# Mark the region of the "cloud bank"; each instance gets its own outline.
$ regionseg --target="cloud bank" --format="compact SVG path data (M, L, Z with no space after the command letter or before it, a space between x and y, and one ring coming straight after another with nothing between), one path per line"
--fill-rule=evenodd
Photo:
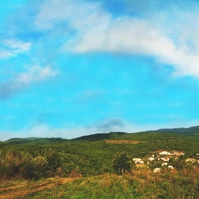
M13 78L5 82L0 82L0 100L3 99L4 99L17 92L25 88L31 84L48 80L51 78L56 76L57 75L57 71L54 71L50 66L42 67L38 66L34 66L32 67L28 67L28 68L26 72L22 72L18 74Z
M31 41L36 37L45 39L49 38L53 40L59 37L56 43L57 47L54 52L62 51L64 49L66 54L69 53L79 54L83 53L104 52L118 54L138 55L152 57L160 63L172 66L174 70L173 75L180 76L191 76L199 78L199 30L198 26L199 16L199 5L192 1L189 3L177 1L176 3L169 1L163 4L163 8L157 0L152 4L142 2L142 4L136 0L131 3L125 1L122 3L116 0L117 6L122 5L128 12L124 13L114 14L106 9L106 2L94 1L62 0L63 1L47 0L41 2L37 2L29 5L29 12L23 11L21 15L21 23L25 23L28 29L12 27L14 30L12 34L17 35L22 33L29 36ZM40 39L39 43L33 44L30 42L19 39L8 38L2 41L3 45L0 45L0 58L4 58L17 55L18 53L27 52L35 45L42 46L43 50L47 52L50 47L45 44L44 40ZM22 19L23 17L27 18L26 23ZM38 11L33 13L32 7ZM149 10L145 13L146 5ZM135 10L136 6L140 9ZM31 15L28 14L30 11Z
M69 124L62 128L50 126L52 125L45 123L40 124L36 124L20 131L14 131L16 132L9 131L1 132L1 141L7 140L11 137L22 137L20 138L27 137L60 137L68 139L71 139L79 137L85 135L89 135L99 133L119 132L127 132L131 133L134 132L138 132L142 129L143 130L144 128L137 125L131 123L131 124L118 118L109 118L107 119L99 122L92 125L87 126L85 125ZM146 126L145 129L147 129Z
M27 52L31 47L31 43L29 42L25 42L18 40L10 39L5 40L1 41L0 50L0 59L5 58L6 58L18 55L18 54Z
M157 58L160 63L172 65L174 67L175 71L174 75L188 75L192 76L199 77L199 55L198 57L199 49L198 51L199 46L197 41L192 42L195 44L194 49L189 47L189 44L186 44L186 41L180 45L176 44L174 40L166 35L162 34L158 29L156 29L150 21L140 19L132 18L119 18L113 19L105 29L101 30L89 30L80 36L74 43L72 47L72 51L76 53L104 52L124 54L135 54L148 56ZM192 32L189 32L189 37L192 37ZM180 37L182 35L176 35ZM196 37L195 40L199 40Z
M36 15L34 24L37 28L43 30L52 30L58 28L61 23L65 28L65 34L69 34L69 38L65 43L65 50L69 52L78 53L106 52L110 53L127 54L135 54L153 57L161 63L174 66L174 75L189 75L199 78L199 41L198 36L199 30L198 26L199 16L199 7L196 6L194 11L188 8L184 11L185 7L180 8L180 4L172 4L173 8L170 7L170 11L164 10L152 10L151 16L147 15L142 17L129 15L113 16L113 14L105 10L102 5L96 2L78 1L56 1L50 0L50 1L43 3L38 14ZM71 30L73 34L71 35Z
M1 132L10 129L22 129L35 121L42 112L48 113L51 108L53 113L45 115L44 124L39 124L26 130L15 133L23 136L29 131L31 136L60 136L65 137L69 135L75 137L81 132L85 134L114 131L125 131L132 132L146 127L133 125L124 121L129 121L146 124L148 122L159 124L169 124L173 120L184 125L186 121L198 119L197 109L199 66L199 2L192 0L161 1L131 0L116 0L112 1L102 0L37 0L33 1L22 1L20 5L16 2L8 6L1 23L0 36L0 89L1 115ZM19 92L21 97L8 98ZM6 2L0 9L6 10ZM47 84L55 77L53 84ZM28 102L24 105L22 99ZM67 124L74 121L74 125ZM11 117L13 128L11 127ZM145 128L149 130L149 125Z

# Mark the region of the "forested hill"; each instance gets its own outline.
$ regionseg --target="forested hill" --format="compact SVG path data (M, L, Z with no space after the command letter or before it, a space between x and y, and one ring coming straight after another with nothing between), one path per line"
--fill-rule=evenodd
M199 135L199 126L192 126L194 127L184 128L178 128L164 129L160 129L155 132L159 132L174 133L186 135Z
M0 143L0 179L18 179L22 178L27 179L36 179L57 176L63 177L78 176L90 176L114 172L113 161L117 155L124 151L127 155L129 160L133 160L133 158L143 158L147 163L148 158L159 153L161 151L167 151L172 153L176 152L185 154L182 161L181 168L187 168L186 159L190 158L194 158L199 162L199 134L186 135L182 134L163 132L157 132L152 132L129 133L119 132L113 132L101 134L96 134L82 137L70 140L59 138L14 138ZM151 170L162 165L158 160L151 163ZM169 164L177 168L176 163L174 158Z
M67 139L59 138L42 138L31 137L27 138L13 138L6 141L3 143L10 144L45 144L58 143L62 142L67 141Z
M132 133L118 132L112 132L108 133L102 133L94 134L83 136L73 139L72 140L76 141L80 140L78 141L98 141L108 139L121 139L125 137L129 137L128 138L132 137Z
M186 136L190 136L199 135L199 126L192 126L194 127L184 128L173 128L153 130L145 131L137 133L133 133L117 132L103 133L88 135L80 137L71 140L73 140L78 141L76 140L83 141L95 141L107 139L129 139L141 136L141 134L151 133L154 137L155 134L153 133L162 133L177 134Z
M192 126L194 127L184 128L179 128L165 129L153 130L136 133L115 132L94 134L83 136L69 140L70 139L56 138L37 138L33 137L27 138L13 138L8 140L2 143L13 144L44 144L59 143L69 141L96 141L113 139L117 140L124 139L137 139L147 137L151 137L158 136L156 137L162 136L166 133L167 134L171 134L187 136L199 136L199 126Z

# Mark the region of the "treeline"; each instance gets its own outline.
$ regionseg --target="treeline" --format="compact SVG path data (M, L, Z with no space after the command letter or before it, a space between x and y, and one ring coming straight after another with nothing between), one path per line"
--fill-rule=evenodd
M0 152L0 178L3 179L21 178L28 179L35 179L58 176L64 177L91 176L106 173L111 173L115 172L114 170L113 163L114 159L118 157L119 148L114 151L116 147L107 145L105 148L103 143L87 143L81 142L75 143L71 143L63 144L48 145L44 146L28 145L23 146L17 145L9 145L1 147ZM128 162L132 159L129 155L127 159Z
M30 145L24 146L16 145L12 145L2 146L0 150L0 178L2 179L21 178L30 179L34 179L57 176L64 177L83 175L86 176L95 175L106 172L112 172L112 161L105 152L97 153L100 152L91 148L89 143L77 143L71 144L65 144L63 145L59 144L43 146ZM89 154L87 150L91 150ZM75 148L75 150L72 149Z
M133 157L144 157L151 152L158 150L177 150L185 152L185 157L194 157L199 152L198 141L199 136L191 137L157 133L126 134L120 133L118 138L114 133L114 139L130 139L140 141L136 144L113 144L107 143L103 140L97 141L77 140L79 141L64 141L62 140L48 143L46 140L44 144L38 145L36 140L35 143L12 144L12 142L6 143L0 143L0 179L24 178L27 179L36 179L56 176L65 177L90 176L106 173L112 173L114 172L120 174L124 170L128 170L132 169L133 165L131 161ZM117 155L123 151L126 151L126 156ZM120 167L120 163L125 161L124 160L128 162ZM181 159L180 165L185 165ZM122 161L119 161L121 157Z
M56 176L57 175L63 177L68 177L72 171L78 173L80 172L85 175L88 175L92 173L89 169L90 167L92 171L92 166L90 165L90 161L86 157L82 157L78 155L69 153L62 151L58 150L56 146L55 148L43 147L30 146L24 147L14 146L10 146L5 150L0 150L0 177L4 179L16 178L35 179L39 178Z

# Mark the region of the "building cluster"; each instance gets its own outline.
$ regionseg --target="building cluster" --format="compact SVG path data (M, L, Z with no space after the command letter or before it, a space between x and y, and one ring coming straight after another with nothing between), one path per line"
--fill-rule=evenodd
M155 153L150 156L151 157L137 158L133 158L134 164L135 162L136 167L141 168L149 168L149 166L155 163L159 163L160 167L153 168L153 172L155 173L159 172L164 168L166 168L172 171L173 170L175 169L173 165L171 165L170 161L171 159L176 160L180 157L186 155L182 152L176 151L171 152L167 151L161 151L156 153ZM189 163L199 163L199 160L198 160L194 158L188 158L184 160L186 161L184 162Z

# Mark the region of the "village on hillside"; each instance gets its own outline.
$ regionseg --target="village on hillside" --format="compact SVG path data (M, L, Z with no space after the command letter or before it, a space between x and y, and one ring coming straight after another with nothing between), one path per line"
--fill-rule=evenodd
M133 162L135 163L136 168L143 169L145 168L153 170L154 173L158 173L166 169L166 170L170 170L172 172L180 168L183 168L189 166L199 166L199 153L197 153L195 158L190 158L192 157L185 158L185 154L184 152L174 151L157 151L152 154L152 155L144 157L145 158L133 158Z

